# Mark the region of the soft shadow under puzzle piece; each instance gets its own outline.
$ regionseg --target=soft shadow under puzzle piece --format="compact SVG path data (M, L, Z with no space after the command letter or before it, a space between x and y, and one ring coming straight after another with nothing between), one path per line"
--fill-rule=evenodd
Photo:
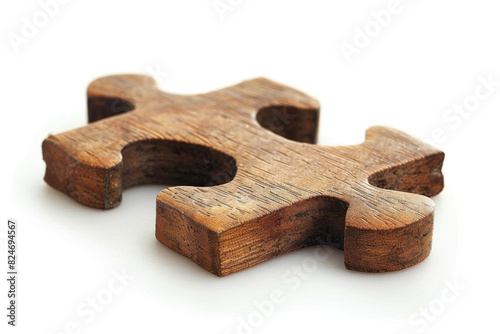
M161 183L172 185L157 195L156 238L166 246L190 258L204 268L219 276L229 274L298 248L324 243L344 249L345 264L348 269L372 272L394 271L414 265L428 256L431 246L434 204L427 196L437 195L444 188L441 167L445 154L395 129L377 127L368 129L365 143L354 146L327 147L315 145L319 112L317 101L296 90L265 79L256 79L210 93L190 96L169 94L158 90L150 77L135 75L120 75L101 78L91 83L88 89L89 125L47 138L43 144L43 156L46 163L46 182L84 205L104 209L113 208L120 203L122 190L138 184Z

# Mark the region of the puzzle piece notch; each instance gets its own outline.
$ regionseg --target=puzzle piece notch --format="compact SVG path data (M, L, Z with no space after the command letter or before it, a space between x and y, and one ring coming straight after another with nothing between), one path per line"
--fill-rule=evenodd
M297 91L265 79L256 79L241 83L235 86L210 93L191 96L170 94L159 91L150 77L138 75L102 77L90 84L88 89L89 119L94 122L81 128L55 136L49 136L43 143L44 158L47 163L45 180L55 188L66 193L80 203L93 207L107 209L115 207L120 204L122 190L126 187L135 185L134 180L123 180L131 173L122 174L123 159L121 154L126 147L149 141L170 141L172 149L181 141L198 147L181 153L185 157L199 153L206 147L205 153L211 157L227 150L226 145L238 145L226 132L238 133L246 130L247 125L262 130L255 122L257 110L275 110L282 113L287 107L288 124L300 123L305 127L290 126L291 131L276 127L268 116L262 119L270 131L286 133L289 138L297 140L315 141L317 132L318 106L316 101ZM239 96L241 105L235 106L225 114L225 99L228 95ZM162 184L176 184L175 180L156 178ZM156 170L173 163L161 159L156 162L163 162ZM267 133L254 134L266 137ZM227 161L222 157L212 159ZM163 148L157 147L161 152L166 153ZM206 154L197 157L204 160ZM224 182L215 180L212 184ZM208 170L213 175L218 173Z
M344 249L345 263L349 269L374 272L399 270L420 262L430 254L434 205L429 198L414 194L391 191L410 184L393 177L386 180L386 190L375 187L367 182L371 171L360 175L348 188L334 187L341 181L329 175L312 180L306 167L298 172L303 182L297 180L281 182L252 178L257 181L250 185L241 174L245 173L241 169L232 182L212 188L174 187L163 190L158 196L156 237L169 247L193 259L204 268L222 276L251 266L292 250L315 244L324 244L326 239L330 245ZM418 175L415 180L423 183L410 188L416 191L431 189L437 193L442 188L442 179L420 174L431 174L440 169L443 155L421 143L420 157L416 153L413 161L399 152L400 165L393 164L390 168L367 166L373 170L382 170L389 174L401 174L399 170L409 169L412 161L415 167L409 175ZM417 141L393 129L375 128L368 131L382 140L388 132L401 147L414 145ZM367 146L366 150L356 147L345 147L345 156L352 156L348 152L360 151L360 157L374 151L373 145L361 144ZM178 241L185 240L194 240L197 235L196 243ZM314 185L308 189L307 184L315 181ZM441 186L433 185L435 181L441 182ZM320 184L331 185L323 188ZM285 170L281 172L290 176Z
M229 89L233 90L238 87L231 87L215 92L190 96L170 94L160 91L151 77L139 75L120 75L101 78L91 83L87 91L88 99L88 115L89 123L133 111L136 107L160 97L167 98L170 104L186 104L196 99L204 103L214 100L216 95L224 97ZM319 121L319 104L314 100L304 95L301 99L297 99L297 105L280 105L278 100L268 101L266 105L261 105L256 117L257 122L263 127L285 138L296 141L316 144ZM259 78L238 84L241 91L251 91L248 86L261 86L276 91L285 87L263 78ZM296 96L304 94L287 87L285 91L280 92L284 98L294 95ZM265 101L266 92L259 88L253 95L253 99ZM203 99L204 95L209 99Z
M366 142L358 146L324 147L291 142L266 131L285 133L264 113L292 110L296 116L290 118L287 137L312 143L316 138L318 105L316 101L297 91L264 79L251 80L216 92L192 96L182 96L163 93L155 88L151 79L141 76L115 76L97 80L89 86L89 119L100 121L65 134L49 137L44 144L44 157L47 163L47 182L87 205L108 208L118 204L122 188L145 182L155 182L167 177L189 185L219 185L212 187L172 187L160 192L157 201L157 238L170 248L189 257L203 267L218 275L225 275L261 262L282 253L330 239L332 244L345 249L345 260L347 268L365 271L389 271L401 269L419 262L427 256L430 248L434 204L426 197L380 189L374 186L431 195L438 193L443 185L440 170L443 158L442 153L396 130L383 128L369 129ZM123 112L112 118L118 104ZM183 176L171 177L180 171L184 171ZM54 181L58 175L64 185ZM67 159L77 160L72 164L66 164ZM304 131L299 127L305 122Z

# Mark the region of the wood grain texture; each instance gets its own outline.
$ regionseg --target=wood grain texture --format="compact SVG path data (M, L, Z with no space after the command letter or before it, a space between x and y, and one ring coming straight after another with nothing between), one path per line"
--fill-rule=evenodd
M190 96L168 94L157 89L152 78L136 75L122 75L101 78L91 83L88 89L89 125L50 137L43 142L43 156L46 163L46 182L84 205L107 210L120 204L123 189L143 183L158 183L170 185L157 195L156 237L164 245L186 256L216 275L223 276L257 264L275 256L310 245L325 244L344 249L346 268L371 272L394 271L414 265L427 257L431 248L434 204L427 196L437 195L443 188L442 166L444 153L395 129L380 127L369 128L364 143L354 146L327 147L315 145L319 118L319 103L299 91L265 79L256 79L210 93Z

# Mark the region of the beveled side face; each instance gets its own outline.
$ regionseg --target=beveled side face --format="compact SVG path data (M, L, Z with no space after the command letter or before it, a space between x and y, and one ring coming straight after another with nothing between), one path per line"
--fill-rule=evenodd
M442 189L442 153L394 129L376 128L368 130L366 142L359 146L327 147L313 145L317 135L319 107L315 100L291 88L263 79L252 80L211 93L191 96L173 95L158 91L150 78L141 76L114 76L100 79L89 85L89 119L95 122L82 128L48 138L44 143L44 158L47 163L46 182L84 204L101 208L118 206L123 188L138 184L156 182L173 184L158 195L156 237L164 244L218 275L225 275L251 266L283 253L310 245L325 243L345 250L346 267L366 271L389 271L401 269L419 262L429 254L434 204L427 197L394 191L401 190L431 196Z

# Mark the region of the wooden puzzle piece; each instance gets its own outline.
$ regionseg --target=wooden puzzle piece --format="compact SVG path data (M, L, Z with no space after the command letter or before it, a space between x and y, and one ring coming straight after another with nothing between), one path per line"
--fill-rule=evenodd
M204 268L221 277L254 265L281 254L306 246L324 243L344 249L345 267L359 271L376 272L394 271L414 265L427 257L431 248L434 204L427 196L437 195L443 188L441 169L444 153L395 129L380 127L369 128L364 143L354 146L327 147L315 145L319 112L318 102L296 90L265 79L256 79L210 93L188 96L169 94L158 90L150 77L136 75L120 75L97 79L88 87L89 125L47 138L43 144L43 156L46 163L46 182L84 205L104 209L116 207L120 202L123 189L143 183L159 183L171 185L157 195L156 237L164 245L190 258Z

